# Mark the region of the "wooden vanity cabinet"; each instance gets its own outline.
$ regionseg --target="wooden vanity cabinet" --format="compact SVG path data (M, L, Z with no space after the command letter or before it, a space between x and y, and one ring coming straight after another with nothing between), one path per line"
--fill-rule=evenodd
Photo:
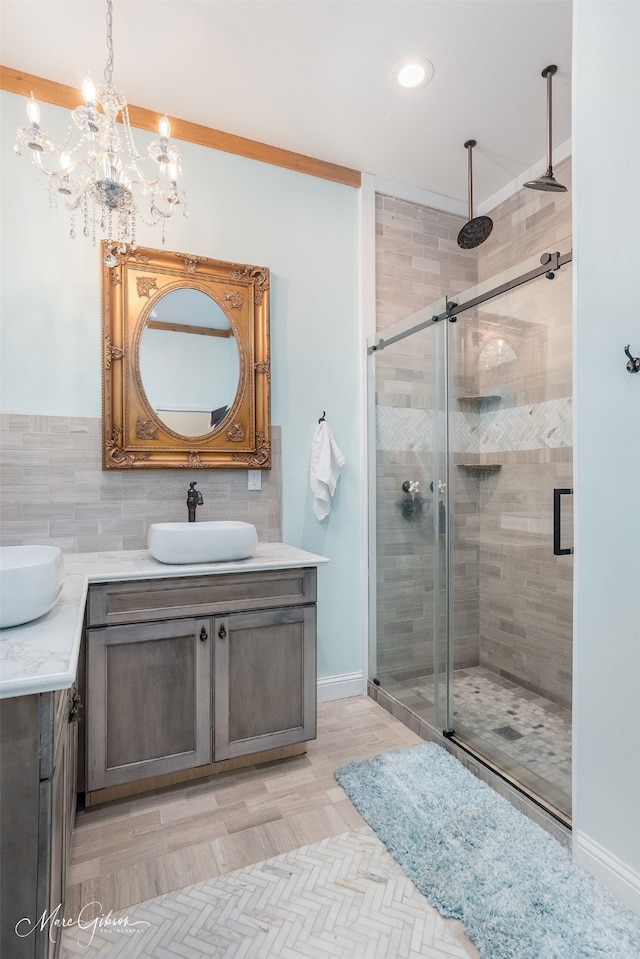
M0 899L2 904L0 954L15 959L56 959L62 929L53 922L64 917L66 874L75 814L78 699L75 686L69 689L0 700L0 807L2 811L0 857Z
M307 741L316 736L316 568L312 567L90 585L86 639L87 699L86 790L90 792L200 767L205 775L214 772L217 763Z

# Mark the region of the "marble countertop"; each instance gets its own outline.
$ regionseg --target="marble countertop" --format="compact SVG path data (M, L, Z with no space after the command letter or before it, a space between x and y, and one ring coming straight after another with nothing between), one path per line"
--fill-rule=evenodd
M32 622L0 631L0 699L68 688L75 682L88 586L92 583L230 573L323 565L329 562L327 558L281 543L259 543L253 556L241 561L191 565L168 565L156 561L147 550L64 554L65 578L61 597L49 613Z

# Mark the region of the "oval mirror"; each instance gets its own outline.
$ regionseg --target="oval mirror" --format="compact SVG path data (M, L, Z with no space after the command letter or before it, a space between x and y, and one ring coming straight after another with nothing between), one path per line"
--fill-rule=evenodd
M145 322L139 349L139 364L141 380L148 400L158 417L170 430L183 436L201 436L216 430L224 422L234 403L239 387L240 361L237 341L232 327L224 311L211 295L195 288L180 288L164 293L152 305Z
M104 470L155 469L271 469L270 383L271 379L269 312L270 271L265 267L141 247L123 252L114 244L102 241L102 314L103 344L102 367L102 464ZM118 265L108 268L103 258L112 252Z

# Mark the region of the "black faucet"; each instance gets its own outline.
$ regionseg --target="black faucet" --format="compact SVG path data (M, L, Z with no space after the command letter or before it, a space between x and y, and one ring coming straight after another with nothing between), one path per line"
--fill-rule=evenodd
M196 518L196 507L203 504L203 498L201 492L195 490L197 483L193 480L190 484L186 501L188 509L188 522L195 522Z

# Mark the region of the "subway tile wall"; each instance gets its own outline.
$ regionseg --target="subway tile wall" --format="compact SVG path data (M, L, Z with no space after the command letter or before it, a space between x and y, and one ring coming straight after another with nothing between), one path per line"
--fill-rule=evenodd
M561 268L553 281L542 277L504 298L492 301L477 319L477 360L498 330L514 351L517 359L494 366L478 362L478 394L503 394L497 410L487 412L480 461L500 463L501 472L477 480L480 509L480 663L563 706L571 705L572 675L572 611L573 565L572 555L553 556L553 489L573 487L572 412L572 293L571 264ZM494 245L479 248L479 277L480 281L545 252L568 252L571 248L571 162L568 158L555 168L556 179L568 187L567 194L547 193L523 189L492 211ZM567 516L563 545L572 544L569 497L562 505Z
M480 663L565 706L571 701L572 558L552 556L553 488L572 486L571 391L571 266L567 266L551 281L542 278L519 293L487 304L459 320L453 332L453 393L450 440L456 468L452 476L453 521L455 665ZM403 341L376 356L378 454L377 459L377 672L405 678L433 669L433 599L439 547L433 544L430 515L420 524L401 517L401 482L416 479L425 493L433 473L433 331ZM475 251L461 252L454 241L464 220L388 197L377 197L377 306L379 331L446 295L453 296L508 269L515 276L521 263L546 252L568 252L571 242L571 195L522 190L491 212L495 227L488 241ZM504 339L516 358L496 363L495 343ZM570 188L570 160L556 168L557 178ZM496 472L468 470L486 464L501 468ZM464 397L497 396L488 402Z
M522 188L490 212L495 226L489 240L478 249L478 282L494 277L505 270L510 270L520 262L547 252L568 252L572 246L571 191L571 157L554 166L554 175L558 181L567 187L567 193L549 193Z
M280 427L272 427L272 471L262 471L262 490L247 491L247 471L187 470L151 470L103 471L101 467L101 419L97 417L70 417L1 413L0 418L1 441L0 534L2 545L45 544L59 545L65 552L80 552L146 548L148 526L153 522L187 520L186 494L190 480L196 481L205 501L196 514L200 520L236 519L255 524L260 541L280 541L282 528Z

